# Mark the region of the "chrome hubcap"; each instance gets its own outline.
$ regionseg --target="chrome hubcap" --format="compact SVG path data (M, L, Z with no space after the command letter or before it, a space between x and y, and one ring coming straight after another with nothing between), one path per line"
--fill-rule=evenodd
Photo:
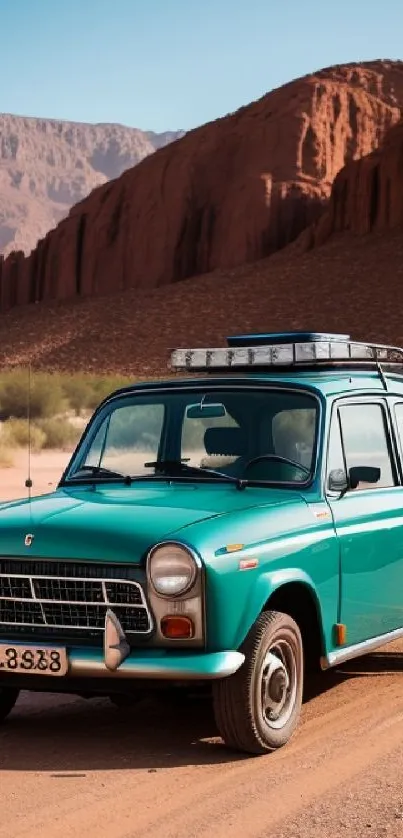
M288 642L284 640L279 640L266 652L261 671L261 704L263 719L271 728L281 729L290 718L295 701L297 685L297 674L295 656L293 650Z

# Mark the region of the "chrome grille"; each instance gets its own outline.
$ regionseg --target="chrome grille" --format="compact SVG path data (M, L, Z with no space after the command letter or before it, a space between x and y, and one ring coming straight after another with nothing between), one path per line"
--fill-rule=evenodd
M73 632L98 634L104 630L106 608L112 608L126 634L147 635L152 631L152 619L141 584L132 578L134 568L109 566L47 561L25 561L0 558L0 627L6 627L11 630L24 628L39 630L68 630Z

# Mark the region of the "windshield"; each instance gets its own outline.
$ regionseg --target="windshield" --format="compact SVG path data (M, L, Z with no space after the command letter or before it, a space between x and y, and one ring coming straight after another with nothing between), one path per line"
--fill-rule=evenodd
M120 477L190 479L236 479L250 482L289 483L305 483L311 478L315 460L315 446L318 404L314 397L302 392L266 389L223 389L196 390L192 389L130 393L111 400L96 418L72 461L66 476L67 480L115 479Z

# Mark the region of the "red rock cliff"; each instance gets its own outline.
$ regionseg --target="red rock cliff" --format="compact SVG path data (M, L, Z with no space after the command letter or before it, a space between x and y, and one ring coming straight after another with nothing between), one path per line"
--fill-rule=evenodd
M357 234L366 234L373 231L384 231L403 226L403 119L389 130L380 148L362 159L348 163L338 174L334 182L329 203L327 209L321 218L301 235L298 245L304 250L324 243L335 232L350 231Z
M101 187L72 209L68 218L42 240L28 258L14 253L0 265L1 309L45 299L64 299L77 295L95 295L128 287L147 288L170 283L220 267L230 267L264 257L295 239L301 231L318 218L328 201L333 181L346 162L358 159L376 150L388 130L400 119L403 102L403 62L378 62L329 68L280 88L234 114L199 128L153 155L115 181Z

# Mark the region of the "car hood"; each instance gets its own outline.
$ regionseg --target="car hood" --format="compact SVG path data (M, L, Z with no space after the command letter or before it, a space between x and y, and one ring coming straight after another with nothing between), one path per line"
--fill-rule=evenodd
M186 540L186 528L193 524L255 507L272 507L298 497L297 493L287 490L248 487L240 492L233 484L194 484L138 483L131 486L102 485L62 488L46 496L0 505L0 555L48 558L98 560L141 564L149 547L173 534ZM32 543L27 546L24 541L27 534L33 535Z

